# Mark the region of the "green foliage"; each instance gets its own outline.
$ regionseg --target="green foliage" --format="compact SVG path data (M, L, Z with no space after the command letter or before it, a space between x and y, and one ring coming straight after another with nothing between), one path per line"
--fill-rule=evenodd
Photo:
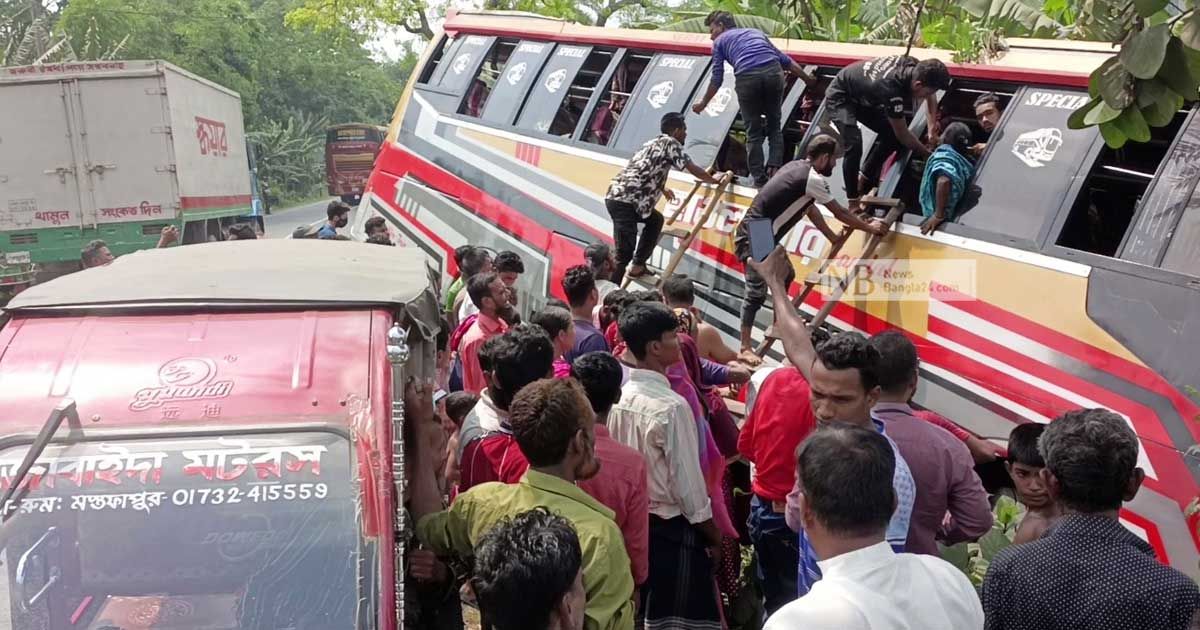
M323 151L327 119L309 115L290 116L285 122L268 121L263 128L248 133L249 141L254 144L258 160L259 175L276 195L298 197L314 194L323 184L323 179L314 178L312 174L323 172Z
M1018 525L1023 515L1022 506L1008 496L1001 495L993 509L994 521L993 528L978 541L973 543L964 543L942 548L941 557L965 573L976 587L980 586L991 562L1000 551L1011 545Z

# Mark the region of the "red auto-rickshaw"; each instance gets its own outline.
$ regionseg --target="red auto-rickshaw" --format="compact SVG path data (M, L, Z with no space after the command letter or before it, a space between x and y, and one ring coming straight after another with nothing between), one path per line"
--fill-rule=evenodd
M29 289L12 300L0 336L0 565L0 625L16 629L187 628L402 628L402 577L403 378L433 376L438 299L420 250L312 240L259 240L204 244L139 252Z

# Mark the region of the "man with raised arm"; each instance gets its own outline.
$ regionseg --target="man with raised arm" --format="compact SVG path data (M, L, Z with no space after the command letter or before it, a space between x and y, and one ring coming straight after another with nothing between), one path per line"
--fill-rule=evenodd
M827 89L825 110L818 125L824 132L839 135L845 152L842 164L845 190L852 210L856 210L861 190L877 183L883 163L891 153L901 145L913 151L916 157L927 157L931 152L909 129L905 116L906 107L916 107L915 101L924 100L930 117L928 131L930 142L935 142L940 133L937 117L937 91L949 88L950 73L940 60L930 59L921 61L909 56L894 55L857 62L842 69ZM868 155L867 163L862 163L864 146L858 123L863 124L877 133L876 148Z
M807 326L788 299L784 288L794 272L785 250L778 246L763 263L749 262L766 280L771 291L776 319L776 331L782 341L788 359L810 384L810 402L818 425L845 424L873 430L887 437L884 424L872 411L881 394L877 372L879 354L862 335L854 332L841 333L814 348ZM896 552L904 552L916 491L912 474L898 447L888 438L895 455L893 484L897 502L886 530L886 540ZM799 594L804 595L822 576L817 556L803 527L797 502L802 489L797 485L787 497L785 516L788 526L800 533L798 587Z

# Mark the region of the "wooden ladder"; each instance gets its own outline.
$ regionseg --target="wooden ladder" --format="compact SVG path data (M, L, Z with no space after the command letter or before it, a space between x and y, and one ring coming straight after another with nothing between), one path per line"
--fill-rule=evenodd
M859 257L854 261L849 270L838 282L819 310L808 324L811 330L821 326L834 307L841 299L850 283L857 276L857 271L864 262L870 260L884 237L872 234L868 239ZM815 286L827 283L832 278L826 275L829 266L839 253L853 232L853 228L845 227L833 243L829 252L822 261L817 271L808 275L805 279L803 288L791 302L798 310ZM889 208L882 221L889 230L904 213L903 203L897 199L869 197L863 196L860 202L864 208L882 207ZM755 354L761 358L768 353L776 340L773 325L767 332L764 339L755 349Z
M671 215L665 219L663 228L660 234L660 238L671 236L681 239L667 265L660 273L654 287L660 287L664 280L673 274L688 249L723 198L733 178L732 173L727 173L720 177L718 186L709 186L703 201L703 211L690 230L680 227L671 227L699 190L705 183L698 179L692 189ZM634 279L626 275L621 284L622 289L626 288Z

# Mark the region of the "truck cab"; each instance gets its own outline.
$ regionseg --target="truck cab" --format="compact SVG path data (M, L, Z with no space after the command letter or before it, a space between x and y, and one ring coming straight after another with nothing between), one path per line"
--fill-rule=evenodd
M13 628L396 628L402 625L396 576L402 575L404 444L402 386L408 376L433 376L438 300L421 250L324 241L260 240L214 243L129 254L104 267L81 271L29 289L11 300L0 336L0 493L0 625Z

